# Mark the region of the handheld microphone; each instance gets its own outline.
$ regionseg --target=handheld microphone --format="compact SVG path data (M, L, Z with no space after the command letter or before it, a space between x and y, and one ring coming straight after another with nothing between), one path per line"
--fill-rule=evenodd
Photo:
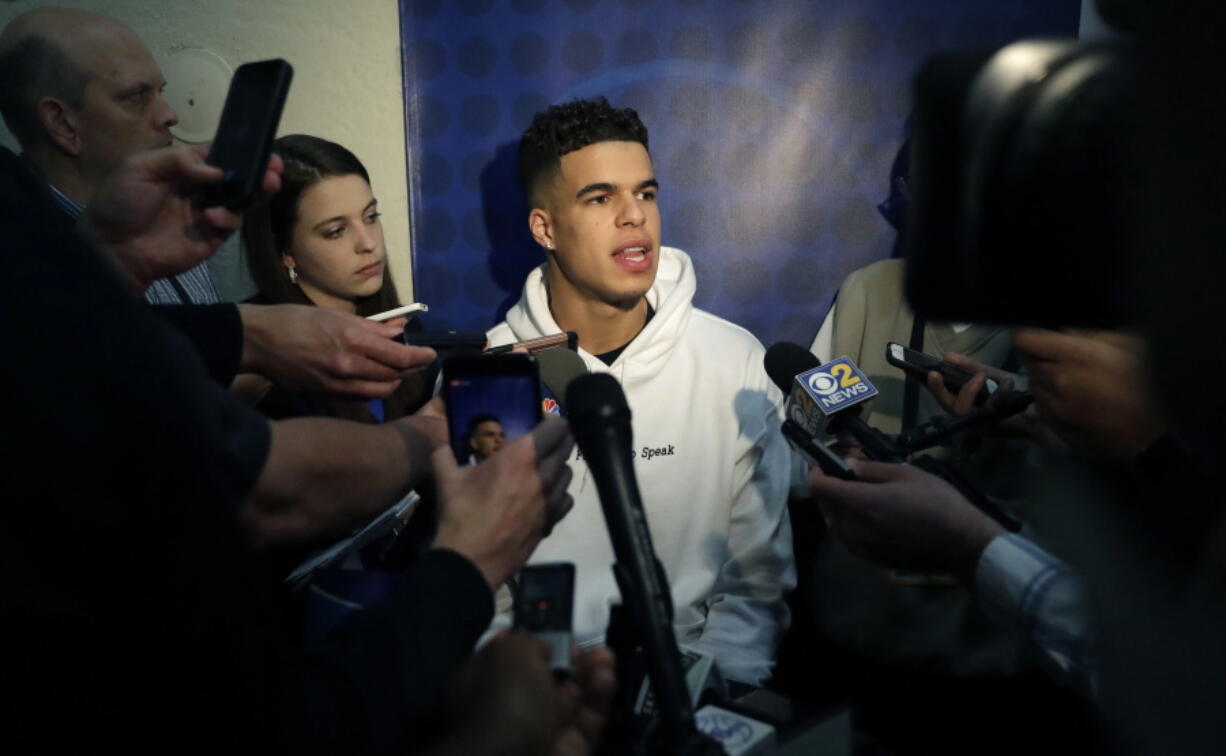
M793 343L781 342L770 347L764 357L764 368L772 380L787 397L785 408L787 418L813 437L819 439L830 433L846 432L852 435L871 459L886 462L903 462L906 456L893 441L859 417L863 402L877 395L878 391L859 368L848 357L841 357L824 365L806 349Z
M623 391L616 379L604 372L576 378L567 389L566 402L571 430L595 481L616 559L613 568L623 600L644 649L665 739L675 747L702 737L696 728L693 710L672 625L673 610L667 579L653 548L633 466L631 416Z

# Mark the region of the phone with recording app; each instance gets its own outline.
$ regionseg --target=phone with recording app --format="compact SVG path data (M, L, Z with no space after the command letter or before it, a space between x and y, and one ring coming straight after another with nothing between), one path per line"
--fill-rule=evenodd
M542 419L542 398L538 364L533 356L518 353L491 355L466 353L447 357L442 363L442 397L446 407L451 445L458 463L462 465L479 463L496 453L505 444L532 430Z

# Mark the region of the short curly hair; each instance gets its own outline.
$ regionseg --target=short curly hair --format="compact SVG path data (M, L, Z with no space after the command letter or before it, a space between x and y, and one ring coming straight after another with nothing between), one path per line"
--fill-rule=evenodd
M551 106L536 114L520 139L518 151L519 171L524 191L531 204L538 205L536 193L543 182L559 172L561 159L564 155L596 143L608 141L625 141L638 142L648 149L648 132L636 111L630 108L613 108L604 97L594 97Z

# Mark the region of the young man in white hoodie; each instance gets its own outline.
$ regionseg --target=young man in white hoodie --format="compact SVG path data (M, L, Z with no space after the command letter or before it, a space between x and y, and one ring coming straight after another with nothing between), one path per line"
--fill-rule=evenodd
M488 335L494 346L568 330L578 333L580 354L591 372L610 372L621 382L633 415L636 472L654 544L671 584L679 641L712 654L726 679L757 685L769 678L777 644L790 619L784 598L795 582L790 525L786 508L790 456L780 432L781 396L763 370L763 346L746 330L692 307L696 279L687 254L661 245L657 189L645 128L633 110L613 108L600 98L554 106L536 115L519 144L520 173L529 198L531 234L545 250L547 262L529 275L521 299ZM603 642L611 604L621 600L611 569L614 558L595 487L579 454L572 458L574 510L535 551L533 562L569 561L576 564L575 635L586 646Z

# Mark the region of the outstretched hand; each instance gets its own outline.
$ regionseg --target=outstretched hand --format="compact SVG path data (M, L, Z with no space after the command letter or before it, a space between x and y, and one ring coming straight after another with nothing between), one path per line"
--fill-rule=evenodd
M81 231L114 257L122 272L142 291L154 280L183 272L208 259L228 236L240 226L241 215L221 207L202 208L194 199L199 188L222 181L224 171L205 162L208 144L194 147L174 147L138 153L127 159L97 190L80 222ZM263 190L272 194L280 188L281 159L273 155L264 177Z
M242 366L244 371L258 373L289 389L371 398L385 398L395 390L407 371L426 366L438 356L429 347L407 346L393 339L403 331L403 326L374 322L355 315L307 305L244 305L238 305L244 336Z
M458 467L450 447L440 447L432 457L440 504L437 533L433 547L451 549L468 558L481 570L492 588L496 589L525 563L539 542L570 509L574 502L567 491L572 474L567 462L574 445L567 423L556 416L547 416L531 433L505 446L480 464L469 467Z

